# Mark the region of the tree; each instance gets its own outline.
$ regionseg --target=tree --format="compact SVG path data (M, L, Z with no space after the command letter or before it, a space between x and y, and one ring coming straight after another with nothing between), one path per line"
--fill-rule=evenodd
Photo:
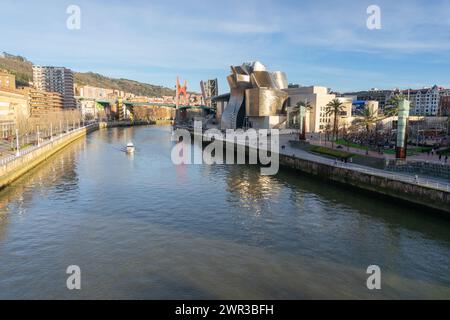
M366 106L361 112L358 118L357 118L352 122L357 126L364 127L366 131L366 138L367 142L369 142L369 137L370 135L372 126L377 122L377 116L375 112L368 107ZM366 154L368 154L369 144L367 146Z
M344 106L343 105L339 100L340 99L332 99L326 106L325 112L327 116L332 116L333 118L333 128L332 132L333 136L332 143L332 149L334 146L334 142L337 138L338 130L339 119L341 114L344 110Z
M384 115L387 117L396 116L398 115L399 107L399 102L407 98L403 95L404 94L398 93L396 94L395 94L388 100L384 110Z

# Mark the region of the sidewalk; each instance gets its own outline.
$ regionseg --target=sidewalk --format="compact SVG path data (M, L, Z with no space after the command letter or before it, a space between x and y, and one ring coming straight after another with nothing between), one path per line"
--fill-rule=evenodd
M395 159L395 154L387 154L385 153L381 154L375 151L369 150L368 155L365 150L361 149L352 147L348 147L341 144L342 148L337 148L337 144L334 144L334 150L346 151L351 153L356 154L377 158L391 160ZM425 153L419 153L419 154L408 156L407 160L428 162L430 163L446 165L450 166L450 159L447 160L447 164L445 161L445 156L442 156L439 162L439 157L436 153L433 155ZM323 146L331 149L332 145L331 141L307 140L312 145ZM291 137L295 139L299 137L293 136Z
M286 155L330 165L370 174L380 176L391 179L405 182L443 191L450 192L450 184L448 180L432 177L422 176L417 179L415 175L401 172L392 172L352 163L345 163L338 161L329 158L314 154L298 148L291 147L288 140L298 140L298 135L280 135L280 145L285 147L280 153ZM331 143L326 146L331 148ZM346 149L336 149L339 150L347 150ZM365 152L364 150L358 150Z

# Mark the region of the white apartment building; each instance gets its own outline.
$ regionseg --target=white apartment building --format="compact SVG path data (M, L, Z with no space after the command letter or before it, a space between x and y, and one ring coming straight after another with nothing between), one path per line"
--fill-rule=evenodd
M39 90L50 92L57 92L63 95L63 108L75 108L76 104L74 96L74 79L73 72L69 69L63 67L43 66L33 66L33 83L35 88Z
M77 102L77 106L81 113L82 119L87 120L93 120L97 118L98 112L97 107L97 103L95 99L84 99L82 100L78 100Z
M439 112L440 96L445 91L442 87L434 86L431 88L426 88L415 90L403 90L402 93L408 98L411 103L411 115L426 116L437 116Z

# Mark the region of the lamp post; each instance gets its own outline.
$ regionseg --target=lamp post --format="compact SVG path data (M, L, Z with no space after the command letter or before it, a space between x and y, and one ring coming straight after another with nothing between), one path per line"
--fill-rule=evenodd
M40 144L40 137L39 126L37 126L37 145L39 148Z
M19 136L19 129L16 129L16 156L20 156L20 151L19 147L20 149Z

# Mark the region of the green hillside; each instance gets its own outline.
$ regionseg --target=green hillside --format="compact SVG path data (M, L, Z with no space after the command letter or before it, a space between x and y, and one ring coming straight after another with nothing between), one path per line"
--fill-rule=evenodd
M88 85L97 87L114 89L132 93L137 95L152 96L175 95L175 90L164 87L143 83L134 80L109 78L99 74L91 72L83 73L75 72L75 83L82 85ZM16 75L16 84L19 86L29 86L29 84L32 80L32 63L23 57L3 53L0 57L0 68L8 71Z
M0 70L3 69L8 71L16 76L16 82L17 86L28 86L30 81L32 81L32 63L28 61L23 57L10 55L4 52L0 57Z

